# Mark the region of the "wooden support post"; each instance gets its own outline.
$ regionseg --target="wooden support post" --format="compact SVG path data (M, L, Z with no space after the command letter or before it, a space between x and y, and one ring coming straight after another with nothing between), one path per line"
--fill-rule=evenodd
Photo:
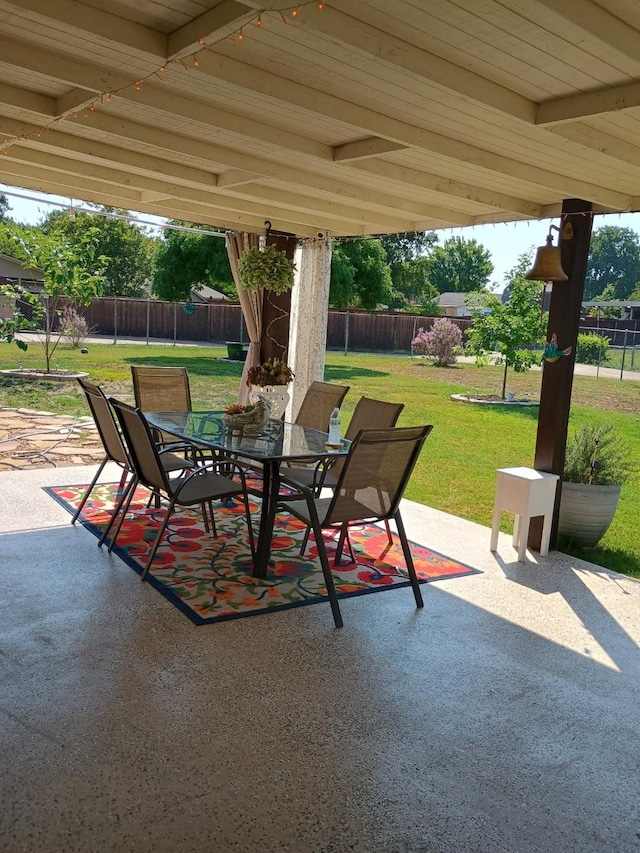
M551 296L547 332L547 341L554 332L557 336L559 348L573 347L570 355L561 357L556 362L543 362L543 367L535 458L533 467L537 470L562 475L564 465L574 369L581 308L593 220L591 203L576 199L567 199L563 201L561 226L570 221L573 228L573 239L560 240L562 268L569 277L568 282L554 284ZM542 537L542 518L532 519L528 540L529 547L539 551ZM561 490L561 482L556 494L551 535L551 548L555 548Z
M266 290L263 297L263 312L262 333L260 347L262 361L272 358L282 358L286 360L289 338L291 295L290 291L278 295ZM296 235L280 232L268 231L266 241L267 245L274 245L280 250L285 252L288 259L293 260L297 241Z

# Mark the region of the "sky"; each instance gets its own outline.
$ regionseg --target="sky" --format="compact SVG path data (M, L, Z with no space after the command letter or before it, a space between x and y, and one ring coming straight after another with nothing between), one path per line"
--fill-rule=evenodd
M517 263L519 257L529 249L544 245L550 224L558 224L558 220L536 220L527 222L482 225L438 231L440 245L453 236L476 240L489 251L494 268L490 281L492 289L500 293L504 288L506 275ZM8 186L0 185L0 192L6 192L11 207L10 216L17 221L36 225L51 211L60 208L52 204L68 206L73 202L70 198L43 194ZM596 215L593 228L610 225L630 228L640 234L640 213ZM162 219L145 214L140 214L135 218L148 223L161 223ZM36 200L17 198L9 193L16 193ZM81 202L75 201L75 206L82 206ZM553 238L557 239L556 231Z

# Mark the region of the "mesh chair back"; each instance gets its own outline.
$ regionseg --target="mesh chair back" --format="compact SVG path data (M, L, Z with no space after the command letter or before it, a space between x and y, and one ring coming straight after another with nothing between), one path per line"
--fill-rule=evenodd
M97 386L79 377L78 381L84 392L95 423L106 453L110 460L114 461L125 468L129 468L131 463L128 458L127 453L108 401L102 390Z
M136 407L145 411L191 411L192 407L188 374L186 369L182 367L172 367L138 366L132 365L131 369Z
M325 518L327 524L368 519L383 520L391 517L395 514L424 442L432 429L432 425L423 426L369 430L361 430L354 440L338 481Z
M353 441L361 429L383 429L395 426L399 416L404 407L403 403L397 404L373 399L362 396L356 405L350 422L345 434L346 439Z
M141 411L110 397L110 402L117 416L136 475L142 484L153 490L162 490L170 493L168 478L162 466L157 449L147 422Z
M341 406L342 402L350 387L337 384L313 381L307 391L295 420L295 424L324 432L328 432L331 413L333 409Z
M362 396L356 405L350 422L345 433L345 439L353 441L359 432L364 429L384 429L394 427L403 408L403 403L397 404L372 399ZM334 483L344 466L347 457L336 458L331 466L329 482Z

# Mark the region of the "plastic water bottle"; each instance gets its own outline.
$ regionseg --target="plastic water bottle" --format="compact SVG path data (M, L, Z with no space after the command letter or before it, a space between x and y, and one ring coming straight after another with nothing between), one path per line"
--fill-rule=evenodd
M339 408L337 406L332 412L330 417L329 426L328 444L332 446L339 446L341 443L341 417Z

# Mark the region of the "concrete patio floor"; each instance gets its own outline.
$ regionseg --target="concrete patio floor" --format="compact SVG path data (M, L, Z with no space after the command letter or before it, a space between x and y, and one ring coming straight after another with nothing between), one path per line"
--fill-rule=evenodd
M243 851L419 851L425 853L556 851L627 853L640 850L639 791L640 582L555 552L545 559L531 553L519 564L509 536L501 535L497 555L488 552L490 529L414 504L404 506L409 537L481 569L483 574L426 585L424 611L416 612L410 588L342 601L345 628L335 631L328 604L197 627L118 559L96 548L96 539L41 490L43 485L88 482L95 468L81 467L0 472L0 569L3 591L0 607L0 849L3 853Z

